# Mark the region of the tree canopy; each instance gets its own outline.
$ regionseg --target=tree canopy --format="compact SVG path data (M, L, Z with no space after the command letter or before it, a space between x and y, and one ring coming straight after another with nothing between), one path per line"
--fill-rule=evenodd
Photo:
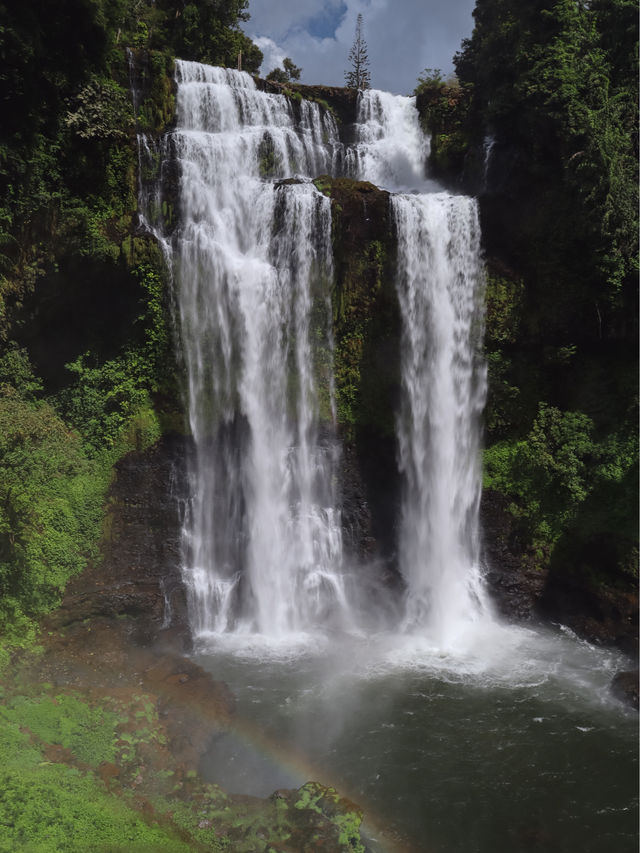
M266 77L267 80L280 83L284 83L299 80L302 70L301 68L295 65L289 57L285 57L282 64L283 68L276 68L269 72Z
M582 291L605 313L611 305L619 305L623 288L635 287L638 265L637 233L638 132L637 79L638 8L634 0L595 0L589 3L572 0L534 0L525 4L512 0L476 0L474 31L454 60L459 80L472 86L474 109L499 142L519 150L520 185L530 184L538 197L553 194L553 215L540 218L540 245L558 244L558 231L564 235L564 256L572 255Z
M234 67L241 50L245 69L257 72L263 59L260 51L238 27L247 17L248 0L58 0L54 15L47 0L31 0L25 3L0 3L0 249L0 634L25 638L33 619L57 604L68 577L82 569L95 550L110 467L120 454L138 444L134 434L159 436L150 394L172 398L173 368L165 319L168 309L164 261L153 241L136 231L137 170L136 129L162 134L175 113L171 75L175 56ZM132 58L144 91L134 113L130 87Z

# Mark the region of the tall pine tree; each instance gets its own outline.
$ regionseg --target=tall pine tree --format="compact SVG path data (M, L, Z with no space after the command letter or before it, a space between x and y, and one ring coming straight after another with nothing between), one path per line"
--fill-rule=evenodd
M354 88L360 90L370 88L371 81L370 76L367 46L362 34L363 21L362 14L358 14L355 33L355 39L348 56L348 60L351 65L351 70L345 71L345 83L348 88Z

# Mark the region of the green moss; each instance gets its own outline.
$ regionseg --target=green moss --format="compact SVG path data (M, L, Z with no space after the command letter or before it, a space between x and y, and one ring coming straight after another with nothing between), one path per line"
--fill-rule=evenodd
M334 110L325 99L319 98L315 98L315 102L324 110L330 113L335 116Z
M279 174L282 164L281 156L277 150L269 133L264 134L257 151L259 171L260 176L264 179L272 178Z
M334 356L335 391L338 423L346 433L352 435L360 428L370 428L383 434L393 434L394 390L399 379L397 356L399 341L399 322L393 265L393 246L388 213L388 194L369 183L346 178L334 179L328 176L321 176L314 181L318 190L332 199L332 226L335 272L335 285L332 296L335 347Z
M518 336L523 303L524 285L523 280L493 271L489 266L486 277L486 344L490 347L498 345L511 344L517 340Z
M416 89L417 105L423 127L431 136L429 163L433 174L445 177L457 183L462 172L465 157L469 149L470 143L468 120L470 93L468 89L455 84L447 84L441 80L425 81Z
M136 117L138 127L142 132L159 135L171 128L175 121L175 85L173 79L173 75L175 59L173 52L169 49L158 50L154 49L147 51L138 48L133 56L139 72L144 93L144 98Z
M27 770L36 766L42 761L42 752L31 743L29 735L21 729L20 721L12 718L12 714L0 707L0 754L2 755L3 767L4 771L15 770Z
M327 196L331 197L331 190L333 179L329 176L324 175L317 178L313 180L313 183L320 192Z
M27 729L41 741L48 744L57 744L69 749L81 761L95 767L104 761L113 761L115 757L115 738L114 731L117 719L113 713L100 709L93 709L74 695L60 694L54 697L48 697L36 700L21 696L12 700L5 706L0 706L0 715L5 721L17 723Z
M309 810L321 815L329 820L336 828L339 850L348 850L357 853L365 853L365 848L360 835L360 827L362 820L362 812L349 808L350 804L342 798L334 788L326 787L314 782L308 782L296 792L296 800L293 806L299 810Z
M44 752L48 745L59 745L69 750L74 759L94 767L116 757L116 728L123 721L114 711L90 706L79 694L35 693L13 696L0 705L0 753L3 759L0 774L0 851L37 851L41 853L83 853L88 850L131 851L185 851L192 849L168 830L147 824L136 811L106 792L102 783L90 772L84 773L46 758ZM40 690L49 690L51 686L41 685Z
M194 804L175 799L159 798L154 800L154 805L157 811L166 813L171 819L172 823L191 839L204 849L217 853L217 851L234 850L229 845L229 840L223 835L219 838L223 824L219 819L219 810L207 803L201 802Z
M304 850L311 842L329 850L364 852L359 833L361 813L333 789L309 782L298 791L280 792L268 800L229 796L217 786L204 783L196 772L177 765L166 745L165 725L158 716L156 697L142 692L116 691L100 695L100 707L78 692L54 693L50 684L21 688L13 683L0 707L0 748L3 760L0 772L0 851L64 851L99 850L120 851L201 850L247 853L270 849ZM96 769L103 782L86 765Z
M192 848L163 828L146 824L140 815L118 800L106 794L99 782L90 774L83 775L75 769L59 765L44 765L18 771L0 770L0 852L9 853L20 851L39 853L84 853L88 850L108 850L113 852L152 853L163 850L173 853L186 853Z
M361 247L357 255L351 255L343 268L334 299L336 339L335 378L338 418L341 425L351 428L363 426L376 429L383 434L394 434L392 395L398 378L397 348L399 341L399 329L393 279L388 261L388 248L381 241L373 240Z
M333 818L333 822L337 825L339 831L338 840L339 844L347 850L356 853L365 853L366 848L362 842L360 831L360 827L362 820L362 815L357 812L349 812L345 814L338 815Z

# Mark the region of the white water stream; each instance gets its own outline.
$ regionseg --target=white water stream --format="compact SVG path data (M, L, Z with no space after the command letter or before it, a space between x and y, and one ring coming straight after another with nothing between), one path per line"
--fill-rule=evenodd
M479 447L480 417L485 401L485 370L480 354L482 327L482 271L479 248L479 226L475 202L468 198L443 193L393 197L393 210L399 239L398 288L403 324L402 378L403 391L398 423L400 464L406 481L402 512L400 539L400 566L408 585L407 623L414 628L430 630L437 641L446 646L469 621L491 618L482 585L478 523L481 482Z
M278 185L277 179L329 170L333 153L324 140L336 138L335 123L315 105L304 103L298 124L285 97L258 92L248 74L178 61L178 125L174 143L182 174L180 186L181 226L175 239L180 332L188 382L188 414L196 449L191 469L191 499L185 523L185 574L194 633L198 637L228 631L256 631L273 636L312 629L319 624L340 623L347 603L343 584L340 515L332 495L335 442L326 422L324 442L318 439L319 405L316 375L331 358L329 289L332 273L329 200L308 183ZM325 312L312 311L319 302Z
M397 287L402 319L402 396L398 420L399 464L405 480L399 539L400 570L407 585L404 629L429 635L436 646L450 649L474 622L492 623L490 607L482 586L478 521L481 481L479 461L480 418L486 397L486 371L480 355L483 329L483 274L477 206L471 198L442 191L425 177L425 160L429 146L420 127L414 99L369 90L360 96L357 143L346 159L355 175L395 191L390 202L398 241Z

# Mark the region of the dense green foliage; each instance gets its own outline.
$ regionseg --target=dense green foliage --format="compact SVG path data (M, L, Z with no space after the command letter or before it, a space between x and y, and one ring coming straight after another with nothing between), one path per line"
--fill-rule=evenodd
M634 294L638 267L637 64L637 4L628 0L584 3L573 0L540 0L525 4L507 0L478 0L474 13L476 28L455 61L459 79L473 87L472 107L476 124L494 133L497 145L509 147L514 159L509 173L503 177L518 208L504 214L516 220L507 233L513 249L524 260L538 280L538 294L553 313L549 330L562 335L567 306L558 300L554 270L564 268L566 295L583 325L583 338L618 333L623 319L617 312L629 308L625 301Z
M28 668L17 673L23 685L0 691L0 851L40 851L46 853L101 851L152 853L165 850L178 853L189 850L248 852L279 848L289 851L309 849L309 845L335 851L364 851L360 835L361 811L331 788L310 782L299 789L266 800L226 795L218 786L204 783L194 769L186 769L171 751L167 715L156 695L121 686L113 689L60 691L46 683L29 686Z
M88 369L81 364L69 365L79 379L52 399L58 410L41 398L42 385L34 376L25 351L11 347L0 361L0 614L6 639L17 645L31 639L35 619L58 604L68 579L82 570L89 559L98 559L97 543L101 530L103 505L114 461L127 450L146 447L160 436L160 426L149 397L149 383L135 373L131 354ZM136 354L142 360L143 349ZM78 431L70 430L70 422Z
M637 3L626 0L579 2L572 0L540 0L525 4L509 0L476 0L474 32L456 59L456 68L465 96L449 113L442 94L431 96L424 110L438 132L459 139L461 133L476 158L439 160L442 170L457 169L480 195L483 231L490 262L487 291L487 353L490 380L487 419L486 485L508 496L522 544L534 550L540 563L614 582L635 570L637 538L637 272L638 268ZM493 135L492 161L483 175L483 143L487 134Z
M0 94L4 116L0 132L0 335L6 339L12 306L34 288L36 281L65 265L68 254L115 262L136 206L134 118L129 88L127 47L147 51L152 98L140 115L145 128L161 126L162 103L170 99L167 74L173 56L236 66L238 51L243 51L243 68L256 71L263 57L237 26L246 16L247 0L226 0L214 4L201 0L184 4L173 0L129 2L125 0L63 0L52 17L48 4L39 0L26 4L0 5Z
M607 538L605 545L612 553L608 556L622 571L637 575L634 559L628 559L629 547L634 542L635 526L629 513L624 511L626 502L633 504L637 487L635 445L633 439L623 430L601 442L595 441L593 421L581 412L563 412L542 402L530 432L521 441L506 440L492 445L485 454L485 485L513 497L511 512L522 521L522 527L542 559L545 550L553 547L562 535L570 532L580 541L594 540L596 535ZM617 514L615 527L608 530L613 508ZM600 547L599 559L605 558ZM595 499L591 504L587 502L590 497Z
M65 694L49 695L45 694L37 696L17 695L0 704L0 752L2 756L0 775L0 851L40 851L44 853L79 853L90 850L131 851L186 851L192 848L169 831L156 825L150 826L139 813L122 801L110 795L94 772L103 761L113 761L116 756L116 726L120 719L112 711L92 707L79 696ZM49 758L46 751L51 744L68 750L69 762L78 761L85 770Z
M11 348L0 363L0 615L5 630L16 641L27 639L32 629L31 618L47 610L57 602L68 578L83 568L99 533L101 509L108 477L99 465L88 460L79 436L71 432L49 404L35 397L41 386L33 375L25 352ZM7 383L12 374L14 384Z
M59 764L48 766L41 762L39 766L32 766L0 771L0 815L2 834L0 849L3 853L14 853L21 850L42 853L83 853L88 849L114 851L112 853L165 851L173 853L186 853L193 848L159 826L149 826L136 811L108 794L93 776Z
M10 700L6 706L0 706L0 718L7 722L18 722L22 727L26 728L41 742L60 745L69 750L81 761L96 767L104 761L114 761L116 756L115 741L115 726L117 719L116 714L97 708L91 708L77 697L65 694L54 697L47 696L37 701L20 695Z
M302 69L295 65L289 57L285 57L282 64L283 68L275 68L267 74L266 79L273 82L281 83L285 83L297 80L300 78Z

